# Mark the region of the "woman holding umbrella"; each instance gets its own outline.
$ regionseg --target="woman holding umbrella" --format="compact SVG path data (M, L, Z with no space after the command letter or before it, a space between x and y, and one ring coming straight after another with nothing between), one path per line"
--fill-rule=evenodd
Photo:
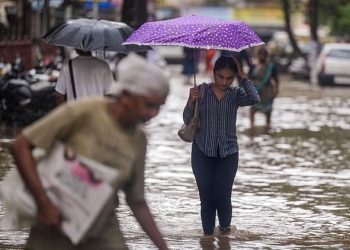
M201 203L201 214L203 230L205 235L213 234L217 211L221 230L226 232L230 230L232 214L231 195L233 183L238 165L238 148L236 132L236 123L237 109L241 106L248 106L258 103L260 99L257 91L252 83L245 77L242 67L237 60L231 57L221 56L214 65L214 82L209 84L202 84L196 87L196 79L194 74L195 87L190 89L190 94L183 113L184 122L188 125L196 110L196 100L200 99L199 112L199 118L200 124L192 145L192 167L198 187ZM220 19L193 15L172 19L153 22L147 22L135 31L123 44L127 45L172 46L182 46L192 48L228 50L237 51L265 44L250 27L242 21ZM239 87L230 87L236 75L239 81Z
M214 82L208 84L204 83L196 87L191 88L188 100L183 112L184 123L188 124L193 116L195 103L196 99L200 101L199 112L200 126L195 136L192 146L192 152L191 156L192 168L198 188L201 204L201 217L203 230L205 235L212 235L214 231L216 215L217 212L221 232L229 232L231 229L232 209L231 198L232 188L238 166L239 152L236 133L236 123L237 109L242 106L249 106L259 102L259 96L257 91L254 86L245 75L241 65L236 58L226 56L222 56L217 59L213 69L214 77ZM236 75L240 85L236 87L231 86Z

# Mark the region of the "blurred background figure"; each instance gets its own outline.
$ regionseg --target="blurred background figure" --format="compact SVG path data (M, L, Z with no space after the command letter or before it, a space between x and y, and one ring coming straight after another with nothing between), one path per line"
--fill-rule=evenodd
M206 57L206 70L207 74L212 74L214 62L215 62L217 58L219 53L218 54L217 50L213 49L209 49L207 52Z
M199 56L198 50L191 48L184 47L183 49L184 53L184 58L182 64L182 73L184 76L185 77L184 82L185 84L190 85L191 83L191 78L193 78L193 75L197 73L198 71L198 66L197 68Z
M232 51L222 50L221 55L225 56L229 56L234 57L239 61L246 73L248 73L251 69L253 65L252 61L251 56L248 49L243 50L238 52L236 51Z
M313 70L314 66L316 65L317 59L319 55L321 48L321 47L318 41L312 40L310 43L310 50L307 55L307 65L309 69L310 75ZM311 80L311 75L310 78Z
M114 79L116 79L117 66L119 62L124 56L125 55L114 51L93 51L92 54L95 57L108 63L113 75Z
M166 61L156 49L152 49L154 50L149 50L146 55L147 61L160 67L165 68L167 66L167 62Z
M277 68L275 63L270 60L268 50L264 47L260 47L257 51L257 61L256 65L253 65L251 70L249 74L250 79L253 81L254 85L258 91L260 96L260 102L252 106L250 110L250 128L252 133L256 132L255 131L255 112L262 112L266 117L266 131L269 131L271 127L271 117L274 99L277 95L279 91L279 81Z

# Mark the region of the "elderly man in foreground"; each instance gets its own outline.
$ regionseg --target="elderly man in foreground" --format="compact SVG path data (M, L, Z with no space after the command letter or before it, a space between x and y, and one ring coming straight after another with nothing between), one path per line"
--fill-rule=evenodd
M11 145L11 151L14 157L18 169L34 199L37 206L37 223L31 227L30 233L25 249L38 250L54 250L97 249L112 250L127 249L127 247L115 215L115 209L118 205L118 199L117 192L122 189L125 193L126 201L140 225L159 249L167 249L166 244L156 225L145 199L144 192L144 174L146 147L147 141L144 133L138 125L148 121L157 115L162 104L164 104L169 90L168 82L161 69L149 64L143 58L132 54L121 61L119 66L118 81L113 91L114 95L111 99L99 98L88 99L66 104L59 107L47 116L26 128L20 133ZM60 230L62 219L61 213L46 194L44 190L36 169L36 163L32 154L32 148L39 147L49 151L57 141L62 142L76 153L118 170L120 174L118 180L112 184L116 194L109 200L96 220L84 238L78 245L74 245Z

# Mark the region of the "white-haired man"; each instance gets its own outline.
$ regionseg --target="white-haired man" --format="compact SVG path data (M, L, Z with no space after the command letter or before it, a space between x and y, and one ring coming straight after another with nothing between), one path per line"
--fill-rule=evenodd
M63 142L77 153L106 165L118 169L121 177L114 187L116 194L121 188L125 193L126 200L139 224L159 249L167 249L166 243L158 229L144 197L144 173L146 146L146 138L144 133L137 125L149 120L157 115L161 105L165 103L169 88L168 82L161 69L149 64L142 57L135 55L129 55L119 63L118 82L113 90L115 95L112 99L102 98L93 98L65 104L59 107L47 116L26 128L20 133L11 145L11 150L18 168L38 207L37 218L37 225L32 227L25 248L33 250L49 250L101 249L108 250L127 249L115 215L115 208L118 204L117 194L107 203L100 215L89 231L84 241L78 245L74 245L60 232L61 216L59 211L50 200L43 189L42 184L36 170L36 164L31 152L33 147L39 147L49 150L56 141Z

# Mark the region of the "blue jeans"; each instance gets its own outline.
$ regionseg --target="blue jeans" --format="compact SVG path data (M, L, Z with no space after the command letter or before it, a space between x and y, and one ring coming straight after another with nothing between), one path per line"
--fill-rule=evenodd
M232 207L231 200L232 188L238 166L238 160L239 156L238 152L224 158L216 157L209 157L203 154L195 143L192 144L192 155L191 159L192 163L192 168L198 188L201 204L201 217L204 234L212 234L215 226L216 213L217 211L220 227L225 227L230 226L232 217Z

